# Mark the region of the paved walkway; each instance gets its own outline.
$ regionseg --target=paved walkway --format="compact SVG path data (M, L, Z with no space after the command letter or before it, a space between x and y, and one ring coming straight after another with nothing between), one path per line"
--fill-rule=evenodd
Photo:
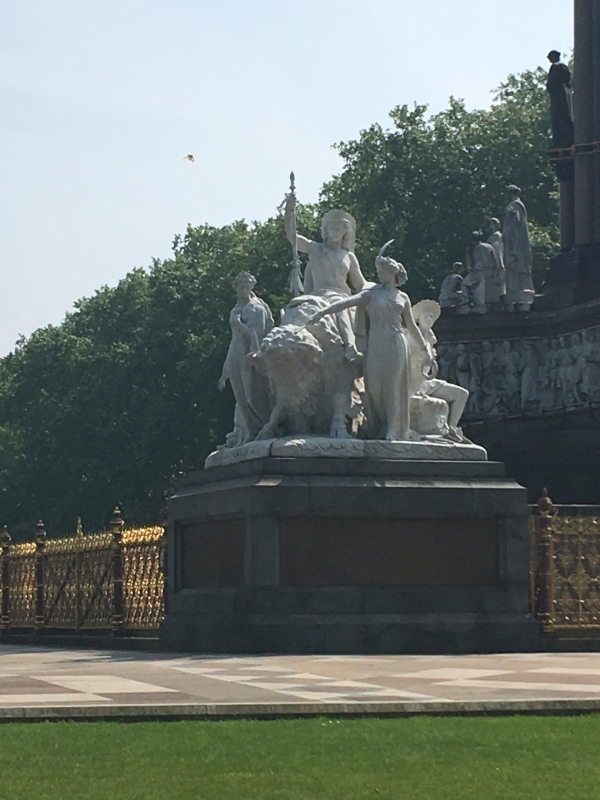
M264 716L322 714L509 713L524 711L600 711L600 653L444 656L280 656L224 657L42 648L0 645L0 720L64 718L221 718L229 716Z

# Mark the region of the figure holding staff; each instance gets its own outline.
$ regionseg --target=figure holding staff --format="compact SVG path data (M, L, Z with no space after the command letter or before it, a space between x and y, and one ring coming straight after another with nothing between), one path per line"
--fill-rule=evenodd
M338 210L333 210L326 213L322 220L322 243L311 240L297 233L296 214L296 197L292 180L292 191L286 196L285 213L285 228L287 237L292 245L296 260L298 251L310 255L304 278L304 294L322 296L333 302L349 298L353 292L360 292L368 285L362 273L354 251L356 224L354 218L348 213ZM350 362L358 357L353 326L353 315L348 306L344 306L336 315L338 330L343 342L345 356ZM291 281L295 280L293 267Z

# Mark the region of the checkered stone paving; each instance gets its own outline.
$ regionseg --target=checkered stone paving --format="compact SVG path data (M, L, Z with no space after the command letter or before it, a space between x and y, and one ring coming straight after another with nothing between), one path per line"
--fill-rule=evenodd
M41 648L0 645L0 720L19 717L86 716L206 716L314 713L460 713L502 710L600 710L600 653L532 654L452 656L286 656L217 657Z

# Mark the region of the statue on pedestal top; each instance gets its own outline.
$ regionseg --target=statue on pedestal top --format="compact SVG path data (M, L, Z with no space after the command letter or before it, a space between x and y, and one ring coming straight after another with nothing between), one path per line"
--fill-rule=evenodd
M572 146L574 142L574 129L571 87L571 75L568 66L560 61L561 53L555 50L551 50L547 57L551 64L548 74L546 86L550 99L552 130L552 145L556 148L567 148Z
M520 197L521 191L515 184L507 187L511 198L505 212L503 233L504 255L504 262L506 273L506 306L509 311L528 311L534 299L534 288L532 278L532 253L527 222L527 211Z
M473 297L473 313L484 313L493 308L497 308L500 302L502 286L498 268L498 263L494 247L490 244L483 241L483 235L481 231L474 231L472 235L472 255L473 261L472 272L479 274L481 278Z
M463 277L461 273L464 265L460 262L453 263L453 272L445 278L440 289L439 302L441 308L447 311L444 313L464 314L468 313L470 303L468 287L463 287Z
M234 420L234 429L226 438L226 447L236 447L255 439L261 429L269 418L272 403L270 399L268 381L248 362L247 355L257 351L264 337L273 329L273 319L269 306L253 292L257 280L249 272L240 272L232 282L237 296L237 302L230 314L232 337L218 386L220 392L224 389L228 379L231 384L236 401Z
M498 218L493 217L488 220L488 225L490 233L487 239L487 243L492 246L496 259L496 271L495 280L497 284L499 300L503 300L506 294L506 276L504 262L504 253L503 236L501 230L501 224Z

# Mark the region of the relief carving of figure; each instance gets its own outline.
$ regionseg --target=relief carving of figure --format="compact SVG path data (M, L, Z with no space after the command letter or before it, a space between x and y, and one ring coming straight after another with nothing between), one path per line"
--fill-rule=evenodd
M574 376L575 396L578 403L583 403L588 401L587 381L587 357L585 340L582 332L578 331L572 335L572 345L574 353Z
M550 410L553 406L553 391L551 383L551 377L549 359L550 352L551 352L549 340L545 339L539 343L538 392L539 406L541 410Z
M585 373L586 377L585 382L585 388L586 398L588 402L598 402L600 399L600 345L599 341L600 329L588 329L584 332L585 336L585 350L587 366Z
M558 339L553 338L550 343L550 351L547 357L547 369L549 377L552 401L551 408L561 408L564 404L564 400L563 387L561 378L562 360L562 355L560 349L560 343Z
M539 385L540 377L539 373L540 361L540 355L533 342L528 341L525 345L522 355L521 374L521 407L523 411L533 411L537 410L539 398Z
M456 355L453 347L443 345L439 345L437 349L437 362L439 366L439 371L440 377L448 382L455 384L457 383L456 372L455 367Z
M469 388L471 405L470 404L471 414L480 415L482 408L483 368L483 364L481 356L475 350L471 350L469 354L469 366L471 377Z
M491 342L485 340L482 345L482 367L483 371L482 394L482 409L485 414L494 415L500 413L500 400L502 388L502 379L500 367L497 355Z
M247 359L248 354L255 353L261 342L273 327L273 319L269 306L252 291L257 281L249 272L240 272L236 277L233 284L237 297L237 302L230 314L232 337L218 386L219 390L223 390L228 379L233 390L236 402L234 418L234 429L226 438L226 447L235 447L254 440L262 427L268 421L271 410L271 400L267 378L259 374Z
M512 349L510 340L505 340L501 343L497 343L498 360L503 374L503 384L502 399L504 407L507 411L512 412L519 410L521 405L520 396L520 357L518 352Z
M506 274L506 306L509 311L528 311L534 299L534 289L532 279L532 252L528 229L526 209L520 197L521 191L516 185L509 185L508 190L511 198L505 213L503 234L504 254L504 263Z

